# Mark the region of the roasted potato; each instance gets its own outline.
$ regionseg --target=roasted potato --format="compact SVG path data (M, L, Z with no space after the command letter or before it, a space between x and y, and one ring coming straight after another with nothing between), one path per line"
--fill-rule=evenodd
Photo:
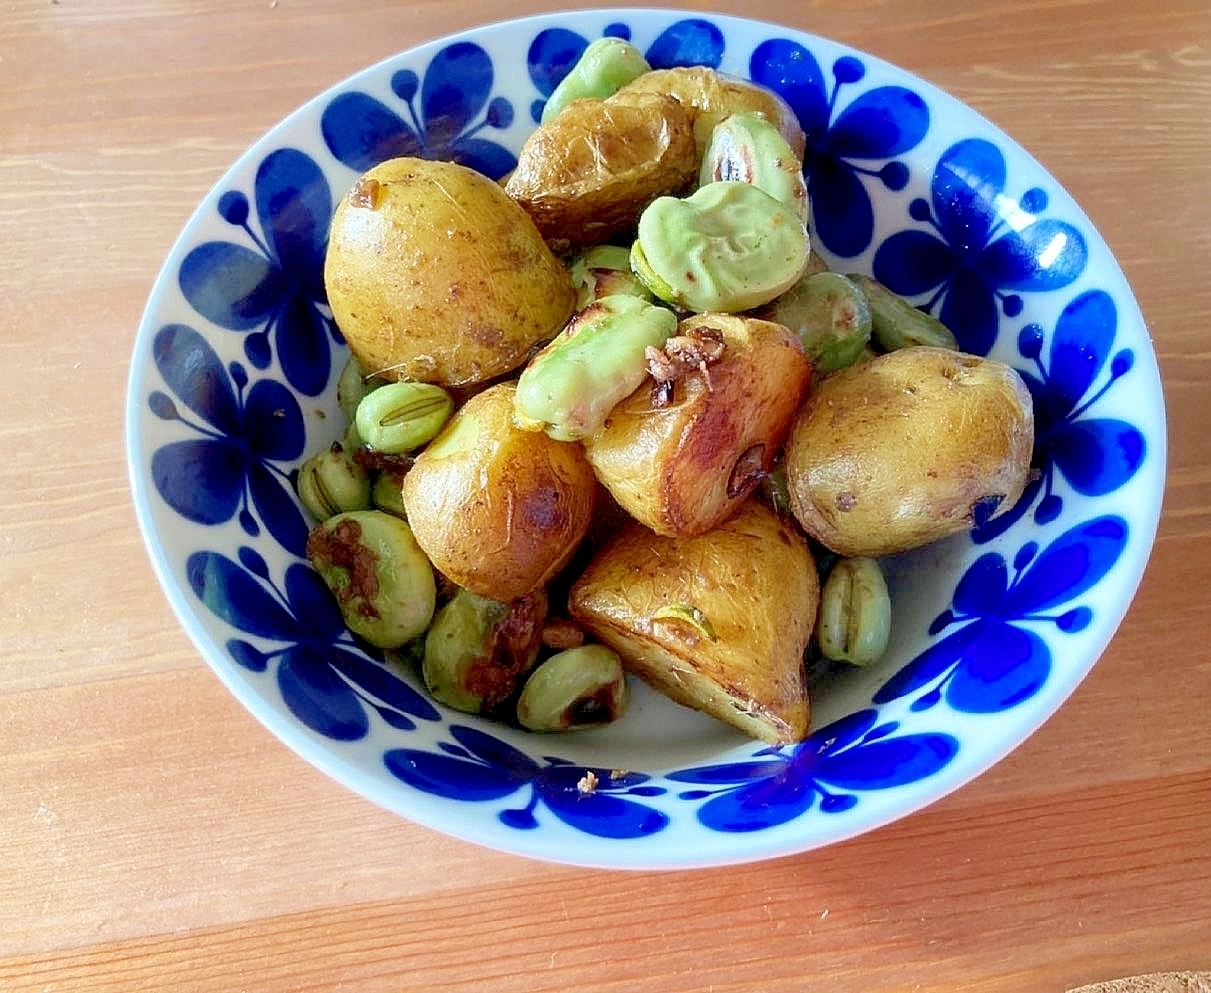
M773 467L810 380L811 370L799 339L782 325L733 315L708 314L685 318L665 349L687 342L692 355L695 339L705 333L723 344L720 359L689 371L667 387L672 398L662 406L653 393L661 388L650 379L612 409L602 429L582 441L597 477L626 511L653 531L665 535L700 535L729 516Z
M1020 376L1004 363L931 346L916 346L897 350L832 374L818 384L797 415L784 455L791 511L810 536L840 555L878 557L915 548L967 529L1012 507L1028 482L1034 437L1032 398Z
M586 630L618 652L626 668L679 703L711 715L756 738L773 743L801 741L808 733L810 708L803 656L813 629L819 595L818 572L805 540L794 526L756 499L747 500L725 524L694 538L658 537L634 521L595 557L571 588L570 613Z
M694 133L700 160L708 148L715 126L733 114L747 112L758 113L779 129L800 161L804 157L806 138L795 112L778 94L757 84L702 66L657 69L643 74L621 88L615 96L637 93L670 94L692 111Z
M577 99L532 133L519 152L518 163L504 189L526 210L550 245L560 251L603 243L633 228L642 209L658 196L682 192L696 179L700 157L696 148L690 116L684 105L664 93L642 92L600 99Z
M453 582L481 596L501 602L513 601L545 585L570 559L589 528L597 485L593 473L578 444L555 441L541 432L525 432L512 424L514 385L498 384L470 398L418 457L403 479L402 494L407 520L419 545L440 572Z
M570 272L553 254L526 213L495 182L457 163L398 157L367 171L338 204L332 221L324 277L333 317L366 375L428 382L446 386L465 386L496 378L519 366L538 344L554 336L572 312L575 298Z

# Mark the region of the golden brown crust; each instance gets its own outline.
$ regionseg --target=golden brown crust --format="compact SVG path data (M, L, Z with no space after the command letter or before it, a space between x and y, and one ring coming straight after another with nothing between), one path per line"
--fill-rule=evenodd
M772 742L800 741L808 732L810 709L803 654L813 629L819 594L816 567L802 535L756 499L750 499L725 523L701 536L680 539L657 536L634 522L594 558L572 589L568 605L575 621L619 653L625 667L679 703L703 711L755 737Z

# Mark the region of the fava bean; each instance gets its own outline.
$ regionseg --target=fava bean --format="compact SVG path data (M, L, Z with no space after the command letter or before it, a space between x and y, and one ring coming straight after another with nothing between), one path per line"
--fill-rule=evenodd
M562 731L608 723L625 713L629 698L625 674L618 654L604 645L592 644L561 651L542 662L526 679L517 703L517 715L520 725L531 731Z
M525 673L532 668L541 647L541 635L547 607L546 594L540 592L506 604L483 597L460 588L451 599L439 609L425 638L421 674L429 691L439 702L465 713L490 712L512 697Z
M630 250L625 247L610 245L599 245L588 249L571 260L570 268L577 295L576 310L582 310L600 298L612 295L631 295L650 302L653 297L644 284L630 269Z
M328 449L308 459L300 469L297 481L297 492L304 507L316 521L323 521L341 512L368 509L371 505L371 481L369 475L341 443L333 443Z
M433 569L404 521L382 511L366 510L340 513L320 523L310 532L306 545L306 556L334 595L349 629L379 648L396 648L426 632L436 606L436 583Z
M701 186L718 181L732 181L748 183L762 190L794 211L801 221L806 223L808 212L808 199L801 161L779 129L764 117L754 112L746 112L732 115L716 125L702 162L699 181Z
M738 182L711 182L684 199L661 197L652 202L640 216L637 239L631 250L631 267L657 298L689 311L734 313L760 307L794 286L807 266L809 246L806 229L794 211L754 185Z
M660 347L677 328L677 317L668 309L630 295L613 295L602 298L574 315L559 335L535 356L520 375L514 399L514 419L517 426L529 430L542 430L557 441L575 441L601 429L611 408L641 385L647 375L645 348Z
M868 302L871 315L873 337L886 352L906 347L925 345L957 350L958 346L953 334L936 318L920 310L873 278L860 274L852 274L847 277L861 289Z
M849 365L857 360L870 339L872 331L872 316L865 294L845 276L825 271L804 277L760 313L762 317L785 325L798 335L815 369L822 373L832 372Z
M542 111L541 122L545 124L575 99L588 98L604 99L651 69L639 49L619 37L605 37L596 40L588 45L579 59L549 97Z
M888 589L879 562L867 556L836 559L822 587L817 640L821 653L828 659L864 666L877 662L885 653L890 639L891 607Z
M455 409L453 399L441 386L417 382L398 382L386 384L366 395L357 405L355 420L356 430L366 446L384 454L402 454L420 447L437 435Z

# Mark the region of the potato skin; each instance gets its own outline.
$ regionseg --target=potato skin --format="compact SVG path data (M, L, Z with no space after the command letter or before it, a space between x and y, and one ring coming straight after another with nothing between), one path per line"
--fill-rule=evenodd
M506 603L545 586L568 562L590 526L597 483L579 445L554 441L544 434L519 430L512 423L514 385L506 383L496 385L470 398L431 444L419 454L404 478L402 492L408 522L419 545L439 571L456 584L484 597Z
M801 162L805 152L806 138L795 112L777 93L751 82L704 66L681 66L653 70L638 77L619 90L617 96L644 92L670 94L690 110L700 160L708 145L715 126L730 115L743 112L756 112L776 126Z
M681 704L709 714L760 740L776 743L800 741L809 733L810 705L803 655L812 633L819 600L818 572L805 540L789 521L781 518L754 497L718 528L695 538L660 538L634 521L592 560L570 591L569 609L574 620L620 654L625 668ZM698 609L707 629L658 613L670 607Z
M362 175L335 209L325 263L325 285L333 315L350 348L368 374L462 387L496 378L519 366L537 344L554 336L571 313L576 299L570 273L550 250L527 215L496 183L460 164L405 157L383 162Z
M625 510L650 529L661 535L698 535L724 521L774 467L796 412L810 384L811 368L798 338L783 325L740 316L708 314L689 317L679 324L679 335L701 326L723 333L725 354L704 373L693 370L675 385L672 403L664 407L653 407L651 379L615 407L601 430L583 441L586 454L599 479Z
M529 214L548 243L560 251L599 244L633 229L643 208L658 196L682 192L697 175L699 161L690 116L683 104L663 93L642 92L599 100L587 98L574 101L529 136L519 153L518 164L504 188Z
M798 414L786 447L785 462L791 511L808 534L841 555L876 557L906 551L966 530L977 522L1013 507L1028 481L1034 438L1032 398L1019 374L1003 363L941 348L922 346L898 350L830 375L819 383Z

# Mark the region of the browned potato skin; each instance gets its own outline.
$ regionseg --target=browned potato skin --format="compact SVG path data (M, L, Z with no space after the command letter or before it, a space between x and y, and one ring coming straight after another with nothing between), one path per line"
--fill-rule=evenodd
M809 733L810 705L803 656L813 629L819 598L817 570L806 542L794 526L753 497L720 527L695 538L660 538L634 522L596 556L571 589L570 610L574 620L620 654L626 668L679 703L714 716L753 737L772 743L800 742ZM709 621L709 638L693 625L676 619L653 619L662 606L693 606Z
M678 101L662 93L639 93L608 98L574 100L551 120L537 128L523 144L516 167L504 189L526 210L550 245L559 251L603 243L634 228L641 210L660 195L681 193L697 175L699 160L689 113Z
M469 399L434 440L418 456L403 480L402 494L408 521L416 540L436 568L452 582L482 596L502 602L514 600L546 585L568 562L590 526L597 483L579 445L554 441L544 434L519 430L512 423L514 385L507 383L495 385Z
M805 135L793 110L779 95L750 81L731 76L708 67L695 66L651 70L638 77L619 90L616 95L643 92L671 94L691 110L699 160L706 150L714 127L730 115L743 112L758 112L779 129L799 159L803 160L806 144Z
M781 324L735 315L704 314L682 320L678 334L698 325L718 329L725 339L725 354L705 372L693 371L675 385L673 400L666 408L653 407L651 379L614 408L601 431L583 440L586 455L601 482L631 516L661 535L696 535L706 532L733 513L765 475L771 472L811 379L811 367L798 338Z
M833 374L818 383L797 417L784 455L791 510L808 534L839 555L876 557L909 550L972 528L975 507L999 498L996 514L1016 504L1028 480L1034 437L1032 398L1018 373L1002 363L946 349L921 346L894 351Z
M335 208L325 266L325 285L334 318L354 355L368 374L459 387L495 379L520 365L538 344L554 336L572 312L576 297L569 271L553 254L525 212L496 183L457 163L398 157L366 172Z

